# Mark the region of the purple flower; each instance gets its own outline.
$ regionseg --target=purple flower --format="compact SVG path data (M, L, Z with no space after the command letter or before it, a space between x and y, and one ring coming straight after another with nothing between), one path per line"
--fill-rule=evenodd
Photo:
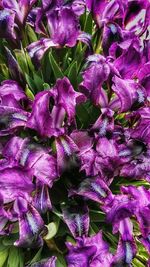
M69 80L65 77L62 79L58 79L55 86L51 90L38 93L35 98L33 105L32 112L27 123L28 127L36 130L43 136L49 136L47 137L63 135L64 133L63 122L65 118L65 115L67 115L67 121L69 125L74 119L75 115L75 108L77 104L85 100L85 97L81 93L75 92Z
M108 59L107 59L100 55L96 54L95 55L89 56L87 60L87 65L82 75L83 77L83 81L80 85L80 91L81 91L89 98L90 98L95 105L99 105L102 107L107 107L108 105L108 97L106 92L102 87L103 83L109 79L111 74L118 74L116 69L113 66L108 57Z
M39 234L42 230L44 226L44 223L40 215L33 206L27 203L25 199L19 197L15 200L14 205L14 209L17 214L18 214L19 228L19 240L15 241L14 245L16 246L23 247L32 247L41 246L43 242L42 239Z
M15 100L19 102L20 100L24 100L27 99L27 98L24 91L23 90L17 82L12 80L6 80L2 82L0 88L0 97L3 99L4 96L11 97L11 94L15 99Z
M142 235L144 238L148 238L150 233L149 209L150 201L149 199L150 195L150 191L146 189L142 186L137 188L134 186L130 186L126 187L122 187L122 189L121 189L124 194L126 194L134 199L137 203L136 208L134 211L134 213L139 223L140 228Z
M46 51L51 47L55 47L60 48L65 46L70 47L72 47L76 45L78 39L89 45L89 35L85 33L82 37L82 33L80 30L79 20L77 16L71 8L67 7L62 7L53 9L53 12L50 11L46 13L47 21L47 25L49 33L48 38L44 38L39 40L39 41L33 43L28 46L27 49L31 58L33 61L38 63L41 59ZM41 15L40 13L40 19L38 18L39 22L41 19L42 13ZM41 27L37 26L38 30L39 31Z
M125 220L120 221L119 229L120 235L120 239L118 245L117 251L114 257L113 264L119 266L117 265L131 264L132 260L135 256L137 251L136 248L135 242L133 238L133 225L130 219L129 218L123 219Z
M112 89L117 95L119 99L120 103L120 107L119 107L121 112L125 112L129 110L135 106L136 108L136 105L143 105L145 101L146 97L146 93L144 88L138 83L132 80L126 79L122 79L116 76L114 76L113 80L114 84L112 87Z
M78 238L77 241L76 245L72 245L72 244L68 242L66 244L68 248L68 253L66 257L68 267L74 267L74 266L78 267L82 267L83 265L86 267L100 267L104 266L108 267L111 266L112 259L112 255L109 253L109 249L108 245L102 238L102 233L101 231L98 233L90 237L86 237Z
M71 203L71 204L66 206L62 206L63 218L73 236L76 237L88 236L89 224L89 211L87 206L86 205L80 206L80 204Z
M26 138L27 139L22 139L18 137L13 137L5 146L3 150L3 156L11 163L12 161L14 165L18 166L23 167L28 170L29 170L30 174L35 176L41 183L50 186L48 187L52 187L53 183L57 178L58 174L57 175L56 164L56 160L52 155L48 154L48 150L32 142Z
M97 202L101 204L106 203L104 202L108 199L112 200L113 196L110 190L101 177L94 177L90 178L86 178L83 182L81 182L77 190L72 189L70 192L70 195L79 195Z
M0 38L4 38L13 39L20 38L19 34L18 36L18 31L24 24L26 20L27 16L36 0L30 0L32 1L26 0L17 0L19 1L13 0L3 0L1 6L2 10L0 10Z

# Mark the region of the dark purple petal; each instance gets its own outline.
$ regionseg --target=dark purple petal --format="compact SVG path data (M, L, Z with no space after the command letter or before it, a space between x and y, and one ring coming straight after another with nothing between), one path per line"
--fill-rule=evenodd
M76 194L87 198L97 202L101 204L105 202L105 200L110 199L112 199L112 194L110 190L100 176L96 178L87 178L80 184L78 189L76 190L72 190L70 193L70 195L76 195Z
M114 66L117 68L122 77L126 79L135 78L142 64L142 55L139 48L138 50L137 47L136 41L134 45L133 41L130 46L129 46L127 50L125 49L121 56L117 58L114 62Z
M124 80L116 76L113 79L114 85L112 86L112 90L116 93L119 98L120 102L120 106L121 112L125 112L129 110L133 107L134 104L138 104L140 105L144 104L145 99L146 97L146 93L143 87L138 83L132 80L127 79L125 80L124 78Z
M49 191L47 185L43 185L41 182L37 182L36 187L35 196L34 194L33 202L33 206L38 210L41 215L41 213L43 214L47 212L47 211L52 209L52 206L49 195Z
M12 0L14 1L10 0L3 0L3 6L6 10L7 7L9 10L13 10L14 14L15 12L16 19L18 23L24 24L24 23L29 12L32 6L37 0L18 0L20 1Z
M3 9L5 10L0 10L0 38L16 39L15 28L15 13L12 11L8 9Z
M128 217L131 217L134 212L136 208L137 203L136 200L131 200L128 196L124 195L116 195L118 196L114 196L113 201L108 201L104 207L104 209L107 215L107 218L108 222L111 222L113 226L113 228L114 234L117 230L118 232L118 226L117 226L120 221Z
M28 119L29 113L17 108L10 107L4 106L0 106L0 136L4 136L14 132L14 131L20 127L25 127Z
M104 106L106 106L108 101L107 98L107 96L105 92L101 87L103 83L103 82L107 80L110 73L110 68L106 61L104 57L100 55L95 55L93 56L89 56L88 59L88 64L86 68L83 73L83 81L80 85L80 90L87 96L91 98L96 105L99 104L104 103Z
M80 151L79 150L79 149L74 142L70 137L66 135L67 136L61 136L58 138L56 138L55 142L57 154L57 168L59 176L63 171L64 171L69 169L77 165L76 156L76 152Z
M113 120L114 111L110 110L112 109L106 108L102 108L101 110L102 114L100 116L93 125L92 127L92 131L97 132L95 133L99 136L97 137L103 137L111 135L114 129L114 118Z
M113 43L122 41L123 37L122 36L122 31L118 24L114 23L109 23L104 25L103 34L102 45L104 53L104 55L108 56L109 54L109 49Z
M130 219L128 217L120 222L119 230L120 234L120 237L116 254L114 257L113 264L131 264L132 260L135 256L137 251L135 242L133 238L133 225Z
M42 239L39 235L42 230L44 226L44 223L40 215L36 210L34 207L29 204L28 205L28 210L23 210L21 209L19 215L18 213L19 227L19 240L15 241L14 245L16 246L23 247L32 247L41 246L42 244ZM16 201L17 203L15 204L19 207L20 207L20 201L22 204L22 198L18 198ZM18 209L19 212L19 208Z
M29 55L33 61L35 65L39 66L40 61L44 55L47 50L52 47L58 47L59 45L49 38L41 38L41 39L37 41L32 43L27 47L27 52L28 50Z
M24 79L22 71L17 61L11 52L7 47L5 47L6 53L7 62L9 71L11 75L11 78L20 82L21 83L25 82L24 81Z
M85 205L81 206L78 204L71 204L67 206L62 206L63 216L63 218L68 227L70 231L74 237L83 236L83 235L86 236L88 235L89 225L89 214L88 207Z

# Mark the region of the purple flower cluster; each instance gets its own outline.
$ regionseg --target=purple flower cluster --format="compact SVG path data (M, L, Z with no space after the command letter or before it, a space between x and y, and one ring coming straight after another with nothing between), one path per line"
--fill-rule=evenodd
M18 237L13 245L26 249L35 249L45 245L46 228L49 221L46 216L59 215L62 224L67 228L66 233L71 236L71 240L66 239L66 234L62 235L65 248L65 259L68 267L107 267L132 266L132 262L138 251L137 242L141 243L150 254L150 120L150 35L149 31L150 17L150 2L146 0L74 0L70 1L56 0L42 0L40 5L37 0L1 0L0 5L0 39L7 42L5 49L7 57L7 63L12 79L5 79L0 86L0 155L0 236L12 235L18 228ZM13 55L13 50L21 49L27 25L38 35L37 40L27 45L26 49L36 69L41 67L42 62L50 48L59 54L64 49L72 50L80 46L85 48L84 62L79 70L80 79L76 91L66 73L62 78L56 79L55 83L45 90L37 92L32 100L27 93L24 75ZM106 231L111 232L119 239L116 247L112 252L107 235L103 234L101 225L91 236L92 228L91 213L93 209L99 211L103 214ZM54 251L48 258L27 266L38 267L57 267L57 255ZM92 24L93 28L90 36L82 26L83 14L91 14L93 19ZM88 115L83 113L89 113L89 122L79 124L80 118ZM138 234L134 232L135 223L139 225ZM83 108L78 117L80 107Z

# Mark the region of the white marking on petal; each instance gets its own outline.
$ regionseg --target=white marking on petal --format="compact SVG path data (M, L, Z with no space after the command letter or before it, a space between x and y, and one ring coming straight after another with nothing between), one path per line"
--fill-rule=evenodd
M131 263L133 256L132 248L130 243L129 242L125 242L125 247L126 259L126 263L129 263L127 264Z
M31 229L34 235L35 234L38 232L38 226L33 216L30 212L27 212L26 216L27 218L27 220Z
M138 97L138 101L139 103L143 103L145 99L144 96L144 92L143 94L142 90L138 89L137 91Z
M99 132L99 135L102 136L106 135L106 128L108 124L108 120L109 119L105 118L102 123L102 127L101 125Z
M101 197L106 197L107 195L103 189L98 185L95 183L91 183L91 186L94 191L99 194L100 194Z
M65 153L69 156L72 154L71 151L70 147L66 141L67 140L61 139L61 142L63 146Z

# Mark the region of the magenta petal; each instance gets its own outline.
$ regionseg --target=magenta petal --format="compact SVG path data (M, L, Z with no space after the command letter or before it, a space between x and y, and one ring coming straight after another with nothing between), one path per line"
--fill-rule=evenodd
M76 43L79 32L79 25L78 20L75 14L70 8L65 7L63 8L57 9L52 12L50 12L47 14L48 26L51 37L53 41L61 46L65 46L73 47Z
M133 107L133 104L137 104L136 103L141 105L144 104L145 99L146 97L146 93L143 87L139 84L132 80L127 79L125 80L118 78L120 77L115 76L113 79L114 84L112 87L113 91L117 94L120 100L121 104L121 112L125 112L129 110Z
M13 95L16 100L19 101L25 99L26 99L26 97L25 93L18 83L16 81L10 80L6 80L2 82L0 88L0 96L2 96Z
M75 91L67 77L62 78L64 79L59 79L56 81L56 85L53 87L53 91L55 95L57 103L57 105L62 106L65 110L68 116L68 120L70 124L73 119L74 119L75 115L75 108L77 104L79 104L85 100L85 96L81 93Z
M53 187L52 186L54 182L57 178L58 177L56 163L56 159L52 156L48 154L43 154L35 163L32 167L33 171L35 177L44 184L48 185L49 187Z
M3 170L0 174L0 193L4 198L6 202L8 200L13 201L18 194L23 194L21 195L27 196L34 190L34 186L32 183L32 177L30 173L28 171L22 170L16 167L12 168L7 168Z
M37 130L42 136L47 136L52 137L50 136L56 135L56 136L62 133L63 133L62 124L65 114L65 113L64 109L59 107L59 110L57 107L53 106L53 100L54 102L53 96L50 91L45 91L37 94L34 101L31 115L28 120L27 125L29 128ZM49 107L49 103L50 105L52 101L52 110L50 113Z

